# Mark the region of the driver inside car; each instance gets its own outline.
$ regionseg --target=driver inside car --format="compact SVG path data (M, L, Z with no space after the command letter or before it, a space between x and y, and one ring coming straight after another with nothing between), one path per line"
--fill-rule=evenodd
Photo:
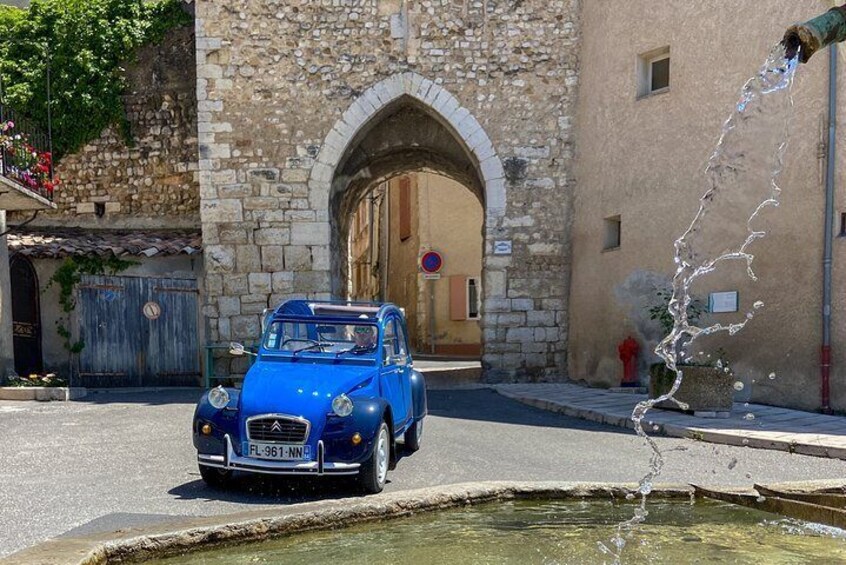
M376 328L372 326L367 326L359 325L354 327L354 340L355 344L354 351L356 353L368 353L374 351L377 345L376 334Z

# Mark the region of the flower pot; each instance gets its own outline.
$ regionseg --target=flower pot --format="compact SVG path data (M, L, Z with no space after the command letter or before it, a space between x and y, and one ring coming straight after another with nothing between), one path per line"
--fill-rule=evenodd
M682 383L674 396L677 400L687 404L687 412L716 413L727 413L731 411L733 403L734 391L733 385L734 379L733 375L720 368L705 366L682 366ZM649 394L650 398L657 398L669 391L675 379L675 373L667 369L664 364L650 366L650 379ZM664 401L655 405L659 408L681 410L677 404L671 401Z

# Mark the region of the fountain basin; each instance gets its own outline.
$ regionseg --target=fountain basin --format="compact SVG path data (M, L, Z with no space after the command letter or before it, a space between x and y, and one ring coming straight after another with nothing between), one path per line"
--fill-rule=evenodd
M630 518L639 503L611 499L591 498L558 500L513 500L419 515L378 524L355 525L341 530L312 532L266 542L152 561L150 565L226 565L230 563L271 563L275 565L357 563L365 564L402 563L425 565L432 563L449 563L459 565L483 563L543 564L556 563L594 563L611 562L617 549L610 540L617 535L617 525ZM818 562L841 562L846 559L846 532L779 518L771 514L726 503L700 499L687 502L665 500L651 501L648 507L648 521L623 538L627 541L621 554L625 563L650 563L727 562L740 564Z
M207 549L251 551L249 545L231 546L253 542L272 543L290 541L298 544L297 535L361 525L379 533L392 524L380 523L386 519L417 517L427 520L438 520L439 511L497 502L508 505L520 501L564 502L578 504L584 501L618 506L621 517L630 518L635 506L624 498L638 487L634 484L593 484L558 482L483 482L437 487L375 496L308 503L280 507L276 509L217 516L75 538L59 538L11 556L3 562L7 565L42 563L46 565L97 564L129 562L145 562ZM693 499L693 488L685 485L656 485L647 508L660 501L685 506ZM594 532L586 534L595 548L598 541L608 542L608 519L618 516L614 514L605 516L605 524L596 523ZM602 562L602 555L596 552L594 562ZM572 562L562 557L559 562Z

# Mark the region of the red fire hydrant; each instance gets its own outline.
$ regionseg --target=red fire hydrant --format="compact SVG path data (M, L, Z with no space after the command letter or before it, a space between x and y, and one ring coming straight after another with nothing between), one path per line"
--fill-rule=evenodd
M624 374L621 385L623 387L635 387L639 386L637 374L637 357L639 350L639 346L636 340L630 336L618 345L619 358L623 362L624 368Z

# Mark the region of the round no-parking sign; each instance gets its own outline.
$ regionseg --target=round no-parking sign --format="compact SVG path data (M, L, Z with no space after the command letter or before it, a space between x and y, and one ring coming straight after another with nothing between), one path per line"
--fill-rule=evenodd
M421 270L427 274L434 274L439 272L443 266L443 258L441 254L435 251L429 251L422 255L420 262Z

